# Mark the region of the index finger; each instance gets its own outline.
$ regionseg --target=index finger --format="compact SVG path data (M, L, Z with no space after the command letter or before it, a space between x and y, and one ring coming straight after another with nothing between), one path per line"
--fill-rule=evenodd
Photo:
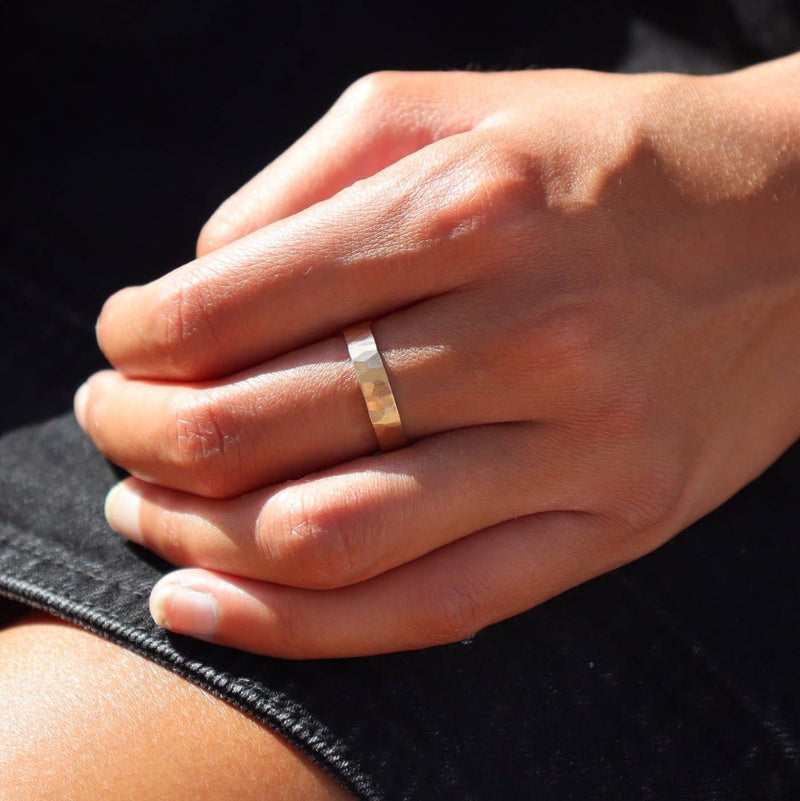
M440 140L326 200L190 263L145 286L124 289L107 300L98 322L98 342L111 363L130 376L161 379L202 380L226 375L336 333L354 322L375 318L428 297L460 287L486 271L487 266L509 258L509 233L493 223L507 214L510 187L518 197L525 191L529 171L516 160L503 154L482 135L470 132Z

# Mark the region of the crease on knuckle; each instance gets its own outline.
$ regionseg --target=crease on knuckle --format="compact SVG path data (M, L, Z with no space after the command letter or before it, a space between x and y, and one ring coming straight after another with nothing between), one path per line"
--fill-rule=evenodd
M275 586L269 594L267 603L269 610L269 617L270 621L267 634L270 646L268 652L286 659L303 659L307 655L308 647L308 627L302 623L302 618L298 613L294 602L297 597L292 593L288 593Z
M480 166L479 174L480 182L479 187L484 204L490 209L502 210L509 207L515 211L534 208L545 199L543 178L541 165L538 159L524 149L506 144L498 144L491 139L479 145L473 157Z
M463 584L456 579L441 583L428 590L422 606L426 611L416 623L419 628L422 639L433 644L440 644L457 642L471 637L485 625L476 592L467 584Z
M497 313L486 315L485 331L481 342L471 357L477 369L486 374L495 375L500 381L526 386L534 375L540 381L546 378L571 396L592 387L592 398L597 395L595 390L601 380L606 347L603 343L603 325L598 315L578 301L546 311L539 320L532 320L529 310L522 308L507 309L504 314L499 307Z
M629 561L640 557L652 551L679 530L688 486L688 475L680 460L656 459L636 464L635 473L615 495L604 511L604 516L614 523L606 527L607 537L612 547Z
M291 583L310 589L331 589L351 584L358 568L356 550L345 521L346 513L337 505L333 505L299 485L293 485L281 491L265 506L258 527L259 547L266 558L277 564Z
M533 158L515 149L487 142L480 142L467 152L456 150L436 172L425 188L427 209L433 207L438 211L429 217L426 227L426 235L435 241L456 240L479 233L490 234L497 239L497 247L509 248L509 236L515 236L514 227L524 223L542 194L539 171Z
M594 377L595 367L602 351L605 332L601 315L584 301L579 300L565 304L552 312L537 331L537 364L541 367L567 374L568 381L571 386L584 386Z
M240 437L228 415L224 414L222 407L211 399L199 397L192 397L190 393L181 393L172 401L173 435L172 461L177 467L190 473L197 486L197 493L214 497L224 495L229 485L232 472L240 470L238 445Z
M190 281L182 280L166 291L160 305L159 315L162 325L162 341L164 355L174 372L180 375L189 377L194 375L202 363L205 349L216 340L210 309L211 302L208 292L199 280Z
M171 563L180 566L188 565L197 566L196 561L193 557L193 550L189 541L181 530L167 517L162 523L158 538L158 552Z

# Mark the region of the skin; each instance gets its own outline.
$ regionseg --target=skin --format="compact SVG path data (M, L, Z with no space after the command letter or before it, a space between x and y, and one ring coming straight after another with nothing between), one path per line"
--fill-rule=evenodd
M303 138L221 206L200 234L198 259L145 286L124 289L107 300L98 322L98 342L114 368L92 376L76 395L76 417L102 452L132 473L107 499L111 526L181 567L155 586L150 607L157 622L176 631L258 653L294 658L343 657L423 647L458 640L650 551L720 504L769 466L800 434L800 242L796 233L800 202L800 58L793 57L729 75L703 78L668 75L622 76L571 71L371 75L355 84ZM376 443L340 331L360 320L372 320L411 445L393 453L375 455Z
M176 801L248 801L342 801L353 797L271 730L166 669L86 631L41 614L35 614L0 632L0 706L0 798L33 801L90 801L109 798L124 800L166 798Z

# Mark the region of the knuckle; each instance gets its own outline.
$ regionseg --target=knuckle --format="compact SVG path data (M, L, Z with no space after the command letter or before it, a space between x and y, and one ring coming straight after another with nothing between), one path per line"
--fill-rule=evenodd
M213 398L195 397L188 393L181 393L172 401L171 420L172 432L169 439L172 443L170 461L180 469L190 474L196 487L196 493L212 497L225 496L230 488L232 479L238 468L238 444L240 437L229 415L225 414L223 406L215 402Z
M289 593L278 591L270 591L268 601L271 623L269 631L270 652L283 658L290 659L301 659L307 657L309 648L308 627L303 624L302 615L298 613L296 605L293 601L294 596Z
M163 354L175 374L186 377L192 377L202 372L203 355L214 336L211 311L212 299L202 280L188 281L184 279L176 282L166 290L156 308L161 331L161 341Z
M196 254L199 258L235 240L238 232L237 227L232 221L227 211L227 201L219 207L203 226L198 236L196 247Z
M627 480L623 480L619 489L608 502L606 516L616 524L609 528L609 535L615 547L630 559L637 558L649 552L681 528L688 481L687 471L682 459L663 456L653 459L652 454L646 458L636 460L630 467Z
M586 420L592 425L595 437L600 440L600 445L609 448L621 447L634 448L649 438L653 429L653 421L662 417L659 407L662 401L654 391L647 371L638 366L635 359L620 359L599 346L590 354L582 377L585 397L581 398L585 411Z
M604 327L601 316L596 309L584 304L567 306L552 311L537 332L537 341L538 361L541 367L562 371L567 371L573 385L584 385L592 372L592 367L596 364L603 339L603 331Z
M523 150L511 145L499 143L492 139L481 143L473 155L479 182L478 186L487 205L491 208L502 208L510 205L515 209L520 206L527 208L538 196L541 180L540 171L537 160Z
M677 460L661 459L649 464L640 472L639 481L641 488L633 497L642 499L638 502L628 503L626 521L630 528L643 532L652 531L658 535L663 528L672 528L672 522L678 514L682 507L687 485L686 472Z
M602 414L603 428L606 437L615 441L638 440L648 431L653 419L654 409L653 399L640 380L637 380L630 376L626 376L625 371L620 369L612 384L605 389L603 407L599 410Z
M597 388L601 373L604 322L595 311L583 305L567 305L542 311L539 320L531 318L530 308L523 305L504 309L498 307L496 313L488 315L482 339L473 356L479 369L486 374L495 375L519 385L528 376L537 376L537 381L550 380L563 389L575 392L587 387Z
M425 594L421 608L426 611L417 622L421 639L427 642L441 644L460 641L473 635L483 627L481 610L475 591L468 585L455 580L439 584L429 589Z
M365 75L357 79L346 89L337 102L336 107L347 115L367 116L371 117L378 116L384 111L391 100L401 90L402 74L390 71L376 71Z
M178 527L168 520L163 523L158 534L158 553L171 563L179 566L196 564L190 543Z
M466 235L479 233L502 238L507 250L510 227L525 219L533 208L540 193L538 171L535 158L517 148L483 139L475 143L465 152L463 146L455 147L449 155L444 174L438 165L434 165L434 174L427 187L428 205L433 204L437 210L430 218L428 235L437 241L459 239Z
M297 585L310 589L331 589L349 584L357 574L358 564L357 550L351 532L354 528L346 524L347 512L329 499L320 498L300 485L294 485L279 493L264 510L270 521L258 526L261 549L269 560L277 563L284 575Z

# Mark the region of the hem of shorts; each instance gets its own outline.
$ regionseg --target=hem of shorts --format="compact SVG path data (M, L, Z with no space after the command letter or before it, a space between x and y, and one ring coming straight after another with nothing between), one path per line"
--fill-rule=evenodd
M208 692L240 709L271 728L295 746L346 790L362 801L383 801L384 796L366 774L342 752L344 748L321 722L315 720L304 712L302 716L291 708L296 705L290 698L279 704L271 704L259 693L230 675L182 657L147 631L118 619L94 602L90 604L70 598L68 594L48 586L32 574L31 565L54 564L72 573L79 573L83 582L90 581L100 586L102 566L34 533L3 521L0 525L0 596L51 614L81 627L165 667ZM13 574L8 568L18 550L29 552L24 556L28 571L20 564L13 565ZM32 547L33 540L44 548ZM59 558L61 551L70 559ZM12 542L9 529L15 534Z

